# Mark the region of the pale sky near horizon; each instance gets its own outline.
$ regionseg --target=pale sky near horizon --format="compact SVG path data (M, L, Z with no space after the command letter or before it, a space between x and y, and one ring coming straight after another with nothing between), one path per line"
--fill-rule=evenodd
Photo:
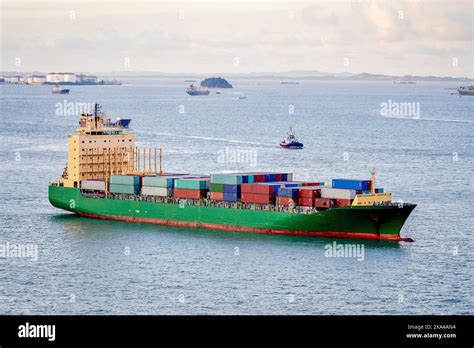
M317 70L326 72L379 73L394 75L408 74L465 77L474 77L474 48L473 44L474 0L443 1L439 0L305 1L181 1L175 2L153 1L27 1L1 0L1 71L66 71L79 72L152 71L169 73L256 72L273 72L293 70Z

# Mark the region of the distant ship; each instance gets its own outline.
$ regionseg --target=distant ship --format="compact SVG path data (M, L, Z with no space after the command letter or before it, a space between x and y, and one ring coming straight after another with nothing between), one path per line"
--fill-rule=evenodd
M280 147L288 149L302 149L304 145L300 142L297 139L292 127L290 127L290 131L287 133L287 137L281 142L280 143Z
M393 83L396 84L416 84L416 82L414 81L410 81L398 80L394 80Z
M199 88L196 88L192 83L186 90L186 92L187 94L192 96L203 95L207 95L210 93L209 90L203 90Z
M284 84L299 84L299 82L297 81L282 81L279 83Z
M59 85L55 85L53 88L52 93L55 94L69 94L70 90L71 89L66 89L60 88L60 86Z
M474 86L462 86L457 89L457 90L460 95L474 95Z

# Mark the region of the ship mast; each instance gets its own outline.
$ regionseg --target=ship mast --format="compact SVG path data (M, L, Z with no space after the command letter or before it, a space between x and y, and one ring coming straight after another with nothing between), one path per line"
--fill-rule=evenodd
M371 193L374 194L375 192L376 176L376 172L375 168L376 167L372 168L371 173Z

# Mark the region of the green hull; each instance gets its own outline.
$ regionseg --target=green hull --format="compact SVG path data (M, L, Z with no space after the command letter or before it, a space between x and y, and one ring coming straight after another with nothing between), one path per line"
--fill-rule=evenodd
M79 189L50 185L49 190L49 200L53 206L82 215L96 218L135 222L151 223L165 225L205 228L234 231L277 234L373 239L399 241L410 241L410 238L400 238L400 231L406 220L416 205L412 204L381 206L366 206L344 207L308 214L235 208L226 208L168 203L148 202L137 200L124 200L104 198L93 198L83 196Z

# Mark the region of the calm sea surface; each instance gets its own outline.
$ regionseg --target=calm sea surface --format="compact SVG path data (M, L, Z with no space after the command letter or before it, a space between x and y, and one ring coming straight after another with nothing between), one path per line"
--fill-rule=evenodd
M203 97L191 97L184 94L185 83L181 80L127 80L124 86L72 86L70 95L52 95L50 87L1 85L0 170L0 244L37 244L39 258L0 258L0 314L406 314L473 314L474 197L474 97L451 96L455 83L422 83L407 85L377 82L302 82L298 85L282 85L277 81L232 80L235 89ZM78 217L51 207L47 198L47 184L61 174L67 159L67 136L79 125L77 116L57 115L58 104L69 102L100 102L106 112L116 117L132 118L139 146L163 146L166 171L197 173L268 170L292 171L297 179L312 179L329 182L333 177L368 177L372 166L378 170L378 185L393 193L395 199L419 204L402 229L402 235L414 238L414 243L384 243L336 239L337 243L363 243L364 259L325 257L325 246L334 240L326 239L259 235L104 221ZM381 103L413 103L419 103L419 114L385 117L380 116ZM277 146L291 124L306 147L301 151L282 150ZM253 157L247 162L233 163L231 158L221 159L224 151L247 150Z

